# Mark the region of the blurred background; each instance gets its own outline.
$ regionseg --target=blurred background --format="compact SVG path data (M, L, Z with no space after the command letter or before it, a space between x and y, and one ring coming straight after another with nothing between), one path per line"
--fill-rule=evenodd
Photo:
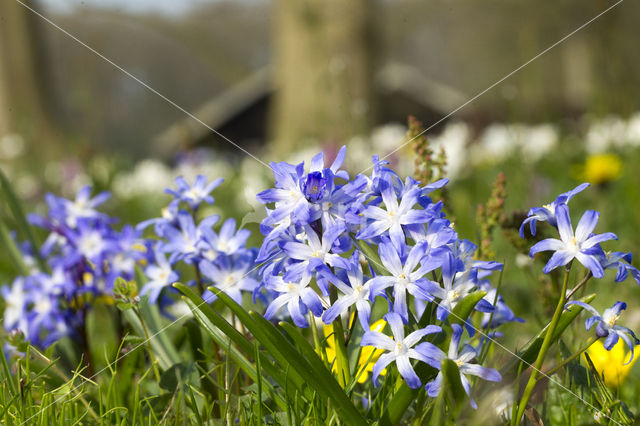
M570 202L574 223L586 208L602 213L596 232L614 231L620 239L604 248L640 254L640 109L639 2L625 1L454 114L459 107L612 5L611 1L433 0L303 0L182 0L33 0L25 3L43 16L39 16L13 0L0 0L0 165L29 211L44 213L47 191L71 198L84 184L113 193L104 209L127 225L158 216L171 198L163 192L181 174L191 182L197 174L226 180L214 193L217 202L207 212L235 218L253 232L249 245L260 245L258 225L264 213L254 194L273 185L271 171L216 134L213 129L264 161L307 161L322 149L332 157L340 146L348 145L347 168L353 174L365 171L373 154L385 155L401 176L412 175L417 157L408 141L406 125L411 114L424 124L434 153L445 152L449 182L445 210L462 238L481 242L477 205L487 202L498 174L504 172L507 194L502 214L510 220L587 180L593 186ZM514 221L505 220L505 229L491 229L493 258L506 264L500 292L517 315L527 319L525 333L518 323L504 325L505 345L515 349L551 315L556 288L526 254L531 242L513 244ZM601 311L619 299L629 304L623 323L636 331L640 325L640 293L633 279L617 284L610 273L587 291L599 293L593 305ZM17 272L8 257L0 254L0 285L11 283ZM622 389L634 401L640 385L638 369L631 373L637 385ZM123 69L117 68L69 36L64 30ZM568 346L577 346L587 333L580 329ZM0 214L12 229L11 217L1 205ZM146 88L142 81L167 99ZM192 113L200 123L179 109Z
M168 200L162 193L180 174L191 180L198 173L227 180L217 191L212 212L235 217L254 229L262 208L256 205L255 194L273 184L269 170L208 129L214 129L263 160L302 161L324 148L332 156L342 144L348 145L348 169L354 173L363 171L373 154L387 155L406 141L407 117L413 115L428 127L611 5L610 1L433 0L429 1L251 0L228 1L200 0L33 0L28 5L205 123L201 124L14 0L0 1L0 164L30 211L42 211L47 190L70 197L85 183L113 192L106 209L127 224L158 216ZM603 212L597 232L612 231L621 236L615 250L640 251L640 175L635 170L640 157L640 59L638 55L640 2L624 2L464 108L427 131L434 150L445 150L450 183L447 210L462 237L477 241L476 206L486 201L499 171L505 171L507 186L506 210L524 210L553 201L556 195L588 180L594 187L572 200L574 214L587 207ZM506 262L505 297L520 317L530 309L531 279L540 269L509 249L508 242L496 229L495 242L499 259ZM388 158L401 175L412 174L415 156L409 144ZM635 284L617 285L610 298L640 302ZM628 325L640 324L638 310L630 309ZM10 264L0 268L2 283L12 275ZM612 305L605 297L597 307Z

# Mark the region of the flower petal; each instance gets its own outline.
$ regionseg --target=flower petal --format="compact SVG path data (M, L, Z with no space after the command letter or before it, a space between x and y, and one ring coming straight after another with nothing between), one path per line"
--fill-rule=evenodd
M396 363L398 370L401 375L405 380L408 386L412 389L416 389L421 386L421 382L414 370L411 364L409 356L404 355L396 358Z
M557 251L553 254L548 262L543 269L543 272L547 274L552 270L560 266L563 266L569 263L573 258L577 256L577 255L571 252L564 250L560 250L562 251Z
M555 213L557 221L557 225L560 236L563 242L570 242L574 235L569 214L569 208L565 204L561 204L555 207Z
M598 222L600 214L596 211L592 210L587 210L583 215L580 220L576 228L575 232L575 236L578 242L582 242L586 240L595 228Z

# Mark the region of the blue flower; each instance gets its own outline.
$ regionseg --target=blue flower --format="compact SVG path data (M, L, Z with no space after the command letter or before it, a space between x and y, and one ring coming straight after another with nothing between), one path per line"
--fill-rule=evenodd
M421 386L421 382L411 364L411 359L416 359L426 363L438 369L440 362L429 355L437 348L430 343L424 342L413 348L424 336L442 331L441 327L434 325L429 325L425 328L414 331L405 337L404 326L402 319L398 314L391 312L384 317L390 327L394 338L392 338L380 332L369 330L364 333L360 346L371 346L388 351L382 354L373 367L373 381L377 386L377 379L381 371L385 369L390 363L395 361L399 372L410 388L415 389Z
M442 266L442 279L443 287L436 283L431 281L427 284L427 291L434 297L440 299L436 313L437 319L441 321L445 320L451 312L453 308L476 288L478 282L477 277L478 271L474 268L466 271L459 266L464 265L450 253L446 253ZM475 309L482 312L493 312L493 305L482 298L477 304Z
M615 234L609 232L597 235L591 234L597 224L599 217L599 213L591 210L586 211L579 222L574 235L568 208L564 203L556 207L557 224L560 239L549 238L539 242L530 249L530 257L541 251L555 251L543 269L544 274L558 267L566 265L575 258L592 272L593 276L601 279L604 275L603 268L600 263L598 256L601 250L598 245L601 242L618 238Z
M140 295L149 294L149 304L155 304L160 296L160 292L165 288L170 286L174 283L178 281L178 274L174 272L170 264L167 260L165 255L156 248L153 252L155 262L149 265L145 269L145 275L150 279L145 284L140 291Z
M292 259L299 261L288 266L287 270L313 275L318 267L327 264L332 266L339 256L330 252L337 239L344 231L344 225L336 225L324 232L321 241L313 229L308 224L303 227L307 242L306 244L296 241L290 241L282 243L282 250Z
M161 236L168 241L162 245L162 251L170 253L170 262L173 263L179 260L183 260L190 264L199 261L203 250L200 243L202 238L203 230L212 226L219 220L218 216L210 216L201 221L197 228L192 217L187 211L180 211L178 214L177 226L170 226L162 227L161 232Z
M219 234L215 233L211 227L203 227L201 230L202 233L201 240L198 244L198 248L203 252L203 257L210 261L215 260L220 254L228 256L233 255L243 250L246 242L251 232L245 229L239 229L236 233L235 228L236 222L232 217L225 221L220 230Z
M569 305L577 305L594 314L584 322L587 330L590 330L593 325L596 324L596 336L602 338L606 338L603 346L610 351L620 338L627 344L631 352L631 356L629 360L625 365L631 362L634 352L634 346L640 344L640 340L635 335L629 328L617 325L616 322L621 314L622 310L625 310L627 306L626 303L618 301L611 308L605 309L602 315L593 307L581 301L570 301L564 307L568 309Z
M254 264L254 257L253 253L248 253L243 255L227 256L219 259L214 263L204 260L199 263L199 267L203 275L211 280L215 287L223 291L227 294L239 304L242 304L242 291L252 293L259 285L258 281L252 276L251 269Z
M297 277L288 275L286 281L282 276L266 275L265 282L266 289L279 295L269 304L265 313L265 318L270 319L285 305L287 305L289 313L296 326L305 328L309 325L305 316L309 309L317 317L322 315L323 308L321 300L314 290L309 285L311 277L308 273Z
M557 226L557 214L556 210L559 205L566 204L577 194L591 185L588 183L583 183L570 191L559 195L553 202L542 207L534 207L528 212L527 219L524 220L519 230L521 238L524 238L524 227L529 222L530 226L531 235L536 236L536 221L546 221L550 224L555 227Z
M108 216L94 209L110 198L110 192L102 192L91 199L91 194L92 190L91 186L85 186L78 191L74 201L68 200L64 198L54 196L53 194L47 194L46 198L50 211L51 217L56 219L65 224L71 227L75 227L79 219L106 219Z
M604 269L618 269L614 281L617 282L621 282L627 279L629 272L636 282L640 285L640 271L630 264L632 260L632 253L616 252L610 252L606 253L602 252L599 257L601 265Z
M503 379L497 370L480 366L471 362L478 354L475 348L467 344L464 345L462 351L459 353L459 346L461 337L463 332L463 328L457 324L452 324L453 332L447 354L435 346L423 343L416 348L421 351L429 358L436 361L438 370L444 359L450 359L458 365L461 383L468 396L470 396L471 386L469 381L466 376L471 375L476 376L488 381L499 382ZM439 393L442 387L443 373L440 371L434 380L426 384L425 388L429 397L436 397ZM471 404L474 409L478 409L475 401L471 398Z
M348 308L355 304L358 314L358 318L364 330L368 330L371 315L370 288L370 281L365 282L365 278L360 263L360 254L356 249L349 260L339 258L344 260L338 269L337 274L342 276L342 279L332 273L327 269L323 269L319 272L326 279L337 287L341 294L339 294L336 301L324 313L322 317L325 324L330 324L340 315L347 311Z
M427 210L421 209L412 209L417 203L422 190L418 187L414 187L403 195L399 204L395 190L392 184L388 179L381 183L381 195L384 202L384 209L371 204L367 206L363 213L368 220L367 224L363 225L360 231L355 237L359 239L370 239L379 236L388 231L390 237L394 244L399 247L405 243L405 236L402 225L409 225L419 223L426 223L434 217Z
M178 189L174 190L169 188L164 191L174 196L178 200L185 202L194 210L198 208L203 201L209 204L214 204L214 198L209 194L224 181L221 177L207 184L206 176L198 175L195 179L193 185L189 185L185 179L181 176L176 178L175 182Z
M505 302L501 294L497 294L497 289L491 286L490 282L487 280L481 280L478 285L479 289L488 293L484 296L483 300L495 307L493 312L485 312L482 318L481 324L482 328L496 328L507 322L525 322L525 320L516 316L509 306Z
M393 286L394 312L398 314L404 321L408 321L408 311L406 299L407 292L411 294L418 299L432 301L432 297L428 291L430 281L424 277L426 273L431 271L440 266L440 259L431 257L425 257L427 242L420 243L410 249L406 257L401 258L395 246L385 237L379 245L379 255L384 266L391 275L379 275L370 280L369 284L372 300L375 296L384 295L384 290L388 287Z

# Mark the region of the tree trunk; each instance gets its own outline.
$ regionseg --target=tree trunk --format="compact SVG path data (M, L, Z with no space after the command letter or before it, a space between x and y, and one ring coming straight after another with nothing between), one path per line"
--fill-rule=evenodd
M271 111L270 130L274 151L281 155L304 146L311 140L325 142L342 143L352 136L366 133L370 126L372 114L372 70L370 53L372 2L365 0L277 0L275 7L274 31L275 79L276 90Z
M14 0L0 0L0 137L10 133L19 133L24 137L33 154L43 159L53 151L52 141L57 140L57 134L50 115L47 101L45 80L47 71L43 65L43 57L40 51L35 29L37 24L35 15Z

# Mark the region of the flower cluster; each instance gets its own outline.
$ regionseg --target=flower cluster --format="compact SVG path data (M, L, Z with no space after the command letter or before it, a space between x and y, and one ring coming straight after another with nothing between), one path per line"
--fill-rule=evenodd
M276 186L258 194L258 199L267 206L267 216L260 224L264 239L257 261L267 263L260 271L265 292L272 301L264 316L272 318L285 307L295 324L304 328L317 318L330 325L342 315L358 318L363 331L361 345L385 350L373 368L374 381L393 360L409 387L416 388L422 384L410 360L418 360L438 369L443 358L441 350L428 341L431 334L452 332L459 343L463 331L451 325L456 322L464 324L472 338L477 329L470 317L460 318L454 308L475 291L492 292L494 299L485 296L476 302L472 312L479 312L478 327L494 328L507 321L519 321L486 279L494 271L501 269L501 263L474 260L475 244L459 238L443 211L443 202L434 202L428 195L448 183L446 179L425 185L409 177L403 180L374 155L371 175L359 174L351 179L341 167L346 152L344 146L328 168L322 153L314 157L308 171L303 164L271 163ZM370 329L370 323L381 319L372 315L380 305L389 313L383 315L390 327L393 337ZM464 374L476 374L488 380L501 380L496 370L461 367L463 386L470 393ZM464 363L470 363L475 357L464 351ZM414 328L423 316L428 326ZM438 385L431 383L430 394L437 393ZM405 327L413 330L405 337ZM451 354L457 361L457 348Z
M540 208L532 208L520 229L520 234L524 237L525 224L529 224L532 235L536 234L536 222L547 222L557 229L560 239L548 238L533 245L530 250L530 257L545 250L554 252L543 269L545 274L561 266L571 265L574 259L590 271L587 277L603 278L605 269L616 269L615 283L623 281L631 274L635 281L640 285L640 271L631 264L632 254L620 252L605 252L600 244L609 240L617 240L617 236L610 232L599 234L593 234L599 218L599 213L589 209L583 214L574 232L569 214L568 202L577 194L588 187L589 183L584 183L568 192L561 194L551 203ZM584 302L578 301L568 301L565 306L578 305L593 314L585 323L587 331L596 325L596 337L605 339L604 348L610 351L620 338L626 343L631 352L630 363L633 358L633 347L640 342L630 329L615 324L621 313L627 307L626 303L618 301L601 315L596 309Z
M148 279L140 291L142 295L148 294L150 303L170 304L173 299L163 296L163 289L168 288L178 280L177 263L189 265L194 269L195 279L188 284L196 285L207 301L211 302L215 297L204 288L212 285L224 291L241 304L243 291L253 293L258 287L254 271L254 262L257 250L246 248L245 244L249 236L249 231L242 229L236 230L236 222L231 217L225 221L217 233L213 228L219 220L219 216L213 215L198 219L198 211L203 203L214 204L214 198L210 193L223 182L221 178L208 183L205 176L199 174L192 185L180 176L175 181L177 188L165 190L174 197L160 217L140 223L137 227L141 231L152 225L158 239L151 240L148 244L150 248L150 261L144 272Z
M30 271L30 275L17 277L11 286L2 287L2 294L7 303L4 315L4 327L8 330L19 330L34 344L46 346L63 336L76 333L83 325L86 308L94 301L102 297L111 298L116 278L133 279L136 262L144 258L144 248L138 232L132 226L124 226L120 231L114 228L115 219L95 209L109 198L107 191L91 198L91 187L83 187L73 201L48 194L46 198L49 210L46 216L30 215L29 219L32 224L50 232L37 254L29 244L21 244L23 257ZM36 255L45 259L46 268L42 269L35 260Z

